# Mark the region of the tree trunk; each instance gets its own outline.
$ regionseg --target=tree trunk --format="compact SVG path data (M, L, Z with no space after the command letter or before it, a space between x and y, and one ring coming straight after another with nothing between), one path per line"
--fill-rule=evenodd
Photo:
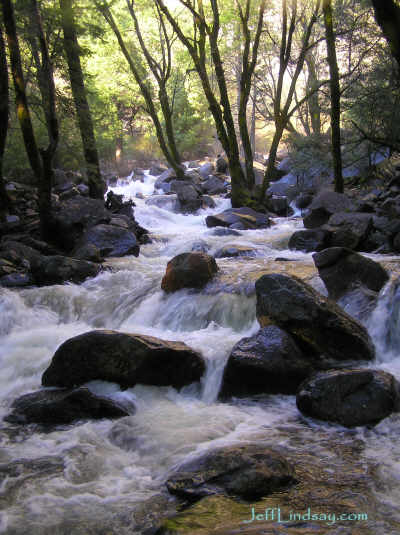
M398 63L399 71L400 69L400 8L394 0L372 0L372 4L374 9L375 18L383 33L390 47L392 55Z
M309 111L312 131L314 134L319 135L321 134L321 110L319 102L318 91L315 91L310 97L307 102ZM315 65L315 61L311 53L306 60L308 71L307 88L307 92L313 92L318 86L318 80Z
M82 142L87 169L89 189L89 195L94 198L104 199L104 186L100 171L99 159L95 139L92 118L87 99L80 59L79 47L75 25L72 3L73 0L59 0L61 11L61 23L64 35L64 48L66 53L70 80Z
M280 125L276 126L274 136L271 144L269 153L268 158L268 163L263 182L261 190L262 194L262 199L264 199L267 190L270 184L270 180L274 177L275 173L275 165L278 148L284 131L284 127ZM268 177L268 179L265 178Z
M343 183L342 168L341 145L340 118L340 95L339 74L336 55L335 38L333 28L333 17L331 0L323 0L323 6L324 22L325 28L330 78L331 106L331 129L332 151L334 174L335 191L342 194L344 189Z
M250 132L251 148L253 156L255 155L256 149L256 108L257 90L257 86L255 82L253 88L252 103L251 124Z
M3 177L3 159L5 148L8 129L9 109L8 102L9 94L8 73L6 53L5 45L1 26L0 29L0 220L10 206L10 200L5 187L5 183Z

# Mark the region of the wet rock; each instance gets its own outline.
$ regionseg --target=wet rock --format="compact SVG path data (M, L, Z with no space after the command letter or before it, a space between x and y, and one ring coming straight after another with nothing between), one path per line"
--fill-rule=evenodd
M213 176L210 176L202 185L203 192L210 195L214 195L219 194L226 193L227 189L225 183L217 177Z
M63 343L57 350L53 357L50 365L42 376L42 386L56 386L69 388L94 380L102 380L117 383L126 388L131 387L138 383L159 386L171 386L178 388L199 380L205 369L205 365L201 355L180 342L166 341L148 336L105 330L94 330L72 338Z
M36 283L40 285L61 284L65 282L70 282L79 283L90 277L94 277L101 271L101 266L92 262L57 255L55 256L45 256L41 257L40 261L35 263L31 267L32 275Z
M229 209L219 214L206 217L206 223L207 227L217 227L215 226L235 228L239 223L241 227L239 230L255 229L262 228L268 228L270 225L270 220L267 215L246 207Z
M279 196L273 195L267 197L265 201L265 205L269 211L280 216L288 217L293 214L293 209L289 206L287 196Z
M338 423L347 427L353 427L363 425L374 425L400 408L399 384L391 374L380 370L362 369L347 369L345 370L330 370L317 373L305 381L299 388L296 399L297 407L303 414L319 419Z
M372 229L372 224L373 220L371 214L354 212L354 213L339 212L331 216L328 222L324 227L331 232L330 243L331 247L347 247L356 250L364 250L363 244L367 238L369 233Z
M0 276L0 286L7 288L16 287L14 288L30 286L34 284L34 281L30 273L13 272Z
M161 287L165 292L173 292L185 288L202 288L210 281L218 270L218 267L213 257L204 253L185 253L178 255L168 262L166 272L162 280Z
M311 203L313 199L313 194L301 193L296 199L296 200L295 204L298 209L304 209L308 207Z
M315 360L303 354L292 337L277 326L273 325L260 329L256 335L240 340L233 348L225 368L221 387L220 398L231 396L243 396L263 393L268 394L282 393L287 394L295 394L301 382L315 370Z
M192 245L191 250L193 252L207 253L207 252L210 248L210 247L206 241L202 240L197 240L199 241L195 241Z
M307 229L305 230L301 230L294 232L289 241L288 247L292 250L297 250L307 252L320 251L328 246L331 233L327 230L321 229Z
M34 459L21 459L7 463L0 463L0 483L2 483L9 478L17 478L26 479L28 478L32 481L35 477L52 476L56 475L57 473L62 474L65 467L63 458L54 456L47 456Z
M380 264L349 249L341 247L331 247L320 252L313 254L313 259L322 280L327 288L329 297L336 300L359 286L363 286L375 292L379 292L389 279L389 275L386 271Z
M163 186L170 183L172 180L176 179L176 175L175 171L171 168L166 170L165 170L160 174L159 175L154 185L155 189L163 189ZM158 175L154 175L152 176L156 176Z
M103 261L103 257L101 254L99 249L93 244L89 243L81 246L74 250L73 255L75 258L92 262L99 263Z
M85 246L94 245L100 252L101 256L106 257L118 257L131 254L138 257L140 248L135 234L131 231L127 229L112 225L105 225L101 224L89 228L77 243L76 248L78 250Z
M167 487L170 493L191 502L196 501L203 497L215 494L226 494L249 500L260 498L295 483L294 469L282 455L262 445L253 444L242 446L229 446L207 452L198 458L183 464L167 481Z
M315 197L309 207L309 212L303 219L305 227L310 229L319 227L328 222L329 218L334 214L338 212L351 212L356 211L356 205L346 195L329 191L324 191Z
M158 165L153 165L149 170L149 175L154 176L159 176L167 170L165 167L157 166Z
M274 324L291 334L303 352L312 355L319 356L320 360L328 366L330 361L372 360L374 356L374 347L366 329L342 310L334 301L318 293L310 286L297 277L290 277L282 274L274 273L260 277L255 284L257 300L256 314L261 327Z
M76 246L78 241L86 229L101 224L110 222L111 214L104 208L104 202L100 199L95 199L84 197L79 195L67 201L62 202L59 209L54 214L54 234L57 241L60 246L67 250L71 250Z
M205 179L207 179L208 178L210 174L212 174L214 170L214 166L212 163L208 162L205 163L199 167L198 171L201 176Z
M243 256L255 256L257 251L254 248L245 246L235 245L234 244L230 245L228 244L223 247L216 252L214 256L216 258L229 258Z
M227 173L228 171L228 163L222 156L218 156L217 160L216 161L216 171L220 173Z
M242 234L241 233L233 229L227 228L215 228L215 230L209 232L210 235L221 236L225 236L230 235L235 236L239 236Z
M200 197L200 193L195 186L190 183L186 181L174 180L171 184L171 191L176 193L179 201L179 208L182 213L193 213L201 208L202 202Z
M216 204L212 197L211 197L208 195L203 195L200 197L202 205L200 206L204 209L209 208L215 208L216 206Z
M98 396L90 392L87 388L82 387L74 390L43 390L24 395L16 399L11 406L12 412L4 418L10 423L25 424L33 423L46 424L67 424L77 420L96 419L106 418L111 419L123 417L129 415L125 408L110 399Z
M179 209L179 203L178 198L176 194L171 194L169 195L154 195L146 199L145 204L149 206L158 206L156 207L161 208L174 211Z

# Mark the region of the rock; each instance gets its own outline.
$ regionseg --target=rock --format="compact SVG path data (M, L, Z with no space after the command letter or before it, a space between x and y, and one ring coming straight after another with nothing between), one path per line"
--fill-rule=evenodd
M331 233L330 244L333 247L346 247L357 250L362 250L365 241L372 228L373 220L371 214L361 213L354 212L354 213L339 212L331 216L324 228L328 229Z
M29 263L28 267L34 265L40 261L42 257L41 253L37 250L30 246L16 241L6 239L1 245L3 250L7 251L7 257L2 253L2 258L9 258L11 261L21 263L25 258Z
M10 230L14 230L18 228L21 224L21 221L19 216L15 215L6 215L5 220L5 226L7 231Z
M109 222L111 218L111 214L105 209L103 200L88 198L79 195L67 201L61 202L59 210L54 212L54 223L55 221L54 235L59 245L68 251L74 249L85 230L96 225Z
M16 399L10 407L14 410L4 418L10 423L25 424L36 423L43 424L67 424L77 420L109 418L110 419L124 417L130 414L120 405L109 399L95 395L86 388L82 387L74 390L43 390L24 395Z
M79 283L90 277L94 277L101 271L101 266L92 262L57 255L55 256L42 256L39 262L35 263L31 266L32 275L35 281L39 285L61 284L65 282L70 282Z
M167 171L167 168L155 165L149 169L149 175L154 176L160 176L163 172Z
M208 234L216 236L225 236L230 235L235 236L239 236L242 234L241 233L233 229L227 228L216 228L212 231L210 231L206 234Z
M250 444L241 446L228 446L207 452L198 458L185 463L166 481L167 488L170 493L191 502L196 501L203 497L215 494L225 494L249 500L257 499L295 483L294 469L281 454L258 444Z
M229 168L228 163L222 156L218 155L216 162L216 171L220 173L227 173Z
M188 168L190 169L197 168L199 167L199 163L196 161L190 161L187 165Z
M289 240L288 248L292 250L297 250L306 252L319 251L326 248L329 244L330 233L328 230L320 229L308 229L304 230L295 231Z
M14 272L7 274L0 277L0 286L7 288L18 287L24 287L33 285L34 281L30 273Z
M308 207L311 203L313 199L313 194L301 193L296 199L296 200L295 204L298 209L304 209Z
M154 185L155 189L162 189L163 185L167 184L173 180L176 179L176 175L175 171L171 168L168 169L163 171L158 177ZM152 176L156 176L158 175L154 175Z
M76 186L76 189L79 191L80 195L87 196L89 195L89 187L85 184L81 183Z
M299 388L296 399L297 407L303 414L323 420L338 423L347 427L353 427L363 425L375 425L394 411L398 411L400 403L399 385L394 377L390 374L381 370L361 369L348 369L344 370L330 370L317 373L304 381Z
M176 256L168 262L165 275L162 280L161 287L165 292L173 292L185 288L202 288L210 281L218 270L218 267L213 257L204 253L183 253Z
M100 251L100 255L104 257L118 257L131 254L138 257L140 248L135 235L132 231L122 228L119 226L100 224L89 228L81 238L76 246L76 250L78 250L89 245L94 245Z
M224 398L228 396L244 396L258 394L295 394L301 382L315 370L315 365L312 359L303 354L292 337L277 326L271 325L259 330L257 334L251 337L240 340L233 348L225 368L221 388L220 397Z
M177 211L179 208L179 204L178 197L175 193L170 195L153 195L145 200L145 204L151 206L156 206L160 208L173 211Z
M53 357L50 365L42 376L42 386L54 386L71 388L93 380L100 380L118 383L125 388L134 387L137 383L158 386L172 386L177 389L196 381L199 381L205 370L204 361L200 354L194 351L182 342L166 341L148 336L105 330L94 330L72 338L63 343L57 350Z
M202 203L199 192L197 191L195 186L185 181L179 180L175 180L171 182L171 191L176 193L179 201L180 209L182 213L193 213L201 208Z
M196 241L192 244L191 251L194 252L206 253L210 248L206 241L202 240L197 240L199 241Z
M293 214L293 209L289 206L287 196L279 196L274 195L266 197L265 204L268 210L279 216L287 217Z
M225 182L214 176L210 176L202 185L203 192L210 195L214 195L219 194L226 193L227 189Z
M228 244L223 247L216 252L214 256L216 258L229 258L243 256L255 256L257 251L254 248L245 246L235 245L234 244L230 245Z
M201 176L205 179L207 179L209 176L214 170L214 165L208 161L201 166L199 167L198 171Z
M366 329L346 313L331 300L315 291L312 287L296 277L290 277L282 274L274 273L260 277L255 284L257 299L256 314L261 327L275 324L291 335L304 353L316 356L328 366L330 361L372 360L374 356L374 347Z
M74 250L73 255L76 258L82 260L99 263L103 261L103 257L100 252L100 250L94 245L90 243L81 246Z
M221 213L206 217L206 223L207 227L215 227L217 226L234 228L233 225L241 224L240 230L263 228L268 228L270 225L270 220L267 215L246 207L229 209Z
M389 275L386 271L380 264L349 249L341 247L331 247L313 255L313 259L322 280L327 288L329 297L336 300L359 286L363 286L375 292L379 292L389 279Z
M356 211L356 206L346 195L330 191L324 191L315 197L309 207L309 212L303 219L305 227L310 229L319 227L328 222L329 218L334 214L338 212L351 212Z
M216 206L216 204L214 200L209 196L207 195L203 195L200 197L202 205L200 206L204 209L209 208L215 208Z

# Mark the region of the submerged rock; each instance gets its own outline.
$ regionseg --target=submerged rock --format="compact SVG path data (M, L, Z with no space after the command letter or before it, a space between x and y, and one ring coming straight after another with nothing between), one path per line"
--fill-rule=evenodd
M178 255L168 262L166 272L161 283L161 288L166 292L173 292L185 288L202 288L210 281L218 270L214 257L204 253L192 252L194 253L183 253Z
M347 427L353 427L363 425L374 425L400 408L399 384L391 374L380 370L362 369L347 369L345 370L331 370L317 373L308 379L300 386L296 399L297 407L303 414L319 419L338 423Z
M215 258L229 258L243 256L256 256L256 250L252 247L231 244L227 244L215 253Z
M303 354L292 337L277 326L272 325L261 329L252 337L241 339L233 348L225 368L221 387L220 398L231 396L244 396L262 393L269 394L274 393L295 394L302 381L314 371L313 359Z
M385 269L378 263L368 258L349 249L341 247L333 247L324 250L313 255L313 259L322 280L327 288L329 297L336 300L357 287L361 286L378 293L389 279L389 276Z
M229 446L207 452L198 458L183 464L167 481L167 487L170 493L192 502L209 495L222 494L232 495L246 499L257 499L295 483L294 469L282 455L262 445L252 444L243 446Z
M110 418L109 419L124 417L129 415L125 408L113 401L109 399L95 395L86 388L82 387L74 390L43 390L24 395L16 399L11 406L12 412L4 418L5 420L12 423L25 424L33 423L46 424L67 424L77 420Z
M161 386L171 386L178 388L199 380L205 369L204 361L200 354L190 348L182 342L166 341L154 337L106 330L96 330L79 335L68 340L59 347L53 357L50 365L41 377L43 386L71 387L95 380L102 380L117 383L126 388L131 387L138 383L143 384Z
M319 355L323 361L331 361L372 360L374 356L374 347L366 329L346 313L333 301L318 293L310 286L297 277L290 277L282 274L274 273L260 277L255 284L257 299L257 318L262 328L273 323L292 335L302 350L313 355Z
M263 228L268 228L270 225L270 220L267 215L246 207L242 207L240 208L236 208L225 210L224 212L214 215L206 217L206 223L207 227L218 227L216 226L233 228L237 230L243 230Z

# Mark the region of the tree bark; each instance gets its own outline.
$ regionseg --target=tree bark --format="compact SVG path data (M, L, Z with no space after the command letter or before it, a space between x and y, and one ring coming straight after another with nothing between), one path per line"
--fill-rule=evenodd
M331 0L323 0L323 9L327 48L328 59L330 74L331 110L331 129L332 151L334 174L335 191L342 194L344 189L342 171L341 141L340 122L340 94L339 73L336 54L335 39L333 28L333 17Z
M61 23L64 35L64 48L66 53L70 80L81 137L87 170L89 189L89 195L94 198L104 199L104 186L100 171L99 158L95 138L92 117L87 99L80 59L79 47L76 30L73 11L73 0L59 0L61 11Z
M375 18L383 33L390 47L392 55L397 62L400 73L400 7L396 4L394 0L372 0L372 4L374 9Z
M0 219L9 208L11 204L5 185L3 177L3 160L8 130L9 108L9 94L8 73L6 53L5 44L1 27L0 28Z

